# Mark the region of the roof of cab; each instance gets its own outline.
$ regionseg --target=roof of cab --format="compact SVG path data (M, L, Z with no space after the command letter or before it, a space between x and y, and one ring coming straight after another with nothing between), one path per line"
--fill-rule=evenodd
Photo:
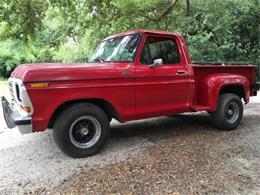
M181 36L181 34L177 32L172 32L160 30L154 30L140 29L136 29L138 30L133 30L119 33L108 37L103 40L105 40L117 37L126 35L130 34L141 33L159 34L168 35Z

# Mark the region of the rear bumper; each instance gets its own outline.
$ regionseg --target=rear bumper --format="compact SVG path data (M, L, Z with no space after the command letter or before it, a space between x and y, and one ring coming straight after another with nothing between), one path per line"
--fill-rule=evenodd
M257 92L260 88L260 83L254 83L252 86L252 91L254 96L258 95L257 94Z
M3 112L6 124L7 124L8 128L12 128L17 127L19 131L23 134L31 133L32 131L32 118L28 116L24 115L18 112L19 111L15 108L15 104L13 102L11 103L8 102L5 97L1 97L1 101L3 109Z

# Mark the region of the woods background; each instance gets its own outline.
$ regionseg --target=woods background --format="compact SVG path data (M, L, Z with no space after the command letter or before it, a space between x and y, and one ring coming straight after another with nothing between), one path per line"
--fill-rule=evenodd
M147 29L159 29L171 31L177 31L183 33L188 43L191 56L194 61L219 61L246 62L258 65L260 64L260 23L260 12L258 0L145 0L31 0L0 0L0 77L3 79L8 77L13 69L18 65L22 63L47 62L83 62L88 60L88 57L98 42L107 36L118 32L144 28Z

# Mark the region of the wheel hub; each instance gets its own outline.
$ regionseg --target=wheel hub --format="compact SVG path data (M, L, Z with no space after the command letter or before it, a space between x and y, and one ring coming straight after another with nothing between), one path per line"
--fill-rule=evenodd
M73 122L70 128L69 134L70 140L76 147L83 149L88 148L94 145L99 139L101 135L101 127L97 119L91 116L83 116L81 117L80 117Z
M84 127L80 129L80 133L85 136L89 133L89 129L86 127Z
M229 109L228 112L228 113L231 117L234 113L232 109Z
M239 117L239 110L238 106L236 102L230 102L227 107L226 110L226 118L229 123L235 123Z

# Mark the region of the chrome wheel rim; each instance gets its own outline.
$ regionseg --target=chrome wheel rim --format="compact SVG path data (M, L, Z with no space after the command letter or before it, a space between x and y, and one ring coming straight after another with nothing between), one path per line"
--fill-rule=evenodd
M94 117L90 116L82 116L75 120L70 127L69 135L70 141L71 139L72 144L79 148L84 149L88 148L96 144L99 139L101 135L101 126L99 122Z
M226 108L225 115L227 122L231 123L235 123L239 117L239 108L237 103L236 102L232 102L228 104Z

